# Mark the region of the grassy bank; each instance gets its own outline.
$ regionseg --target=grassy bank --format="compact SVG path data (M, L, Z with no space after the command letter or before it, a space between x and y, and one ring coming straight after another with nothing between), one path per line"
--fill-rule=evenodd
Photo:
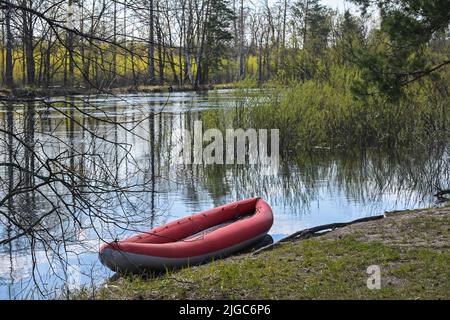
M388 215L385 219L357 224L335 230L320 237L282 245L271 251L267 251L255 256L243 255L201 266L194 267L152 278L134 277L124 277L109 282L104 286L96 290L85 290L77 294L77 298L96 299L343 299L397 299L450 299L450 207L445 208L403 212ZM366 285L367 277L366 270L369 265L379 265L381 269L381 290L369 290Z

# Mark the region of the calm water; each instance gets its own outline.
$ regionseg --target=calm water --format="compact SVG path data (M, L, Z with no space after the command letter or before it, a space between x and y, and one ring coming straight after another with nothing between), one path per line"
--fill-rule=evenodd
M448 149L444 146L418 148L414 151L344 150L319 150L307 153L294 150L282 158L280 169L276 175L262 175L258 166L190 166L177 164L176 159L182 130L190 128L194 120L210 121L218 117L225 122L229 115L253 98L249 97L236 98L231 90L199 94L190 92L182 93L86 97L53 97L50 104L44 102L26 103L0 107L0 128L14 132L27 138L40 158L67 157L68 167L86 177L101 190L102 169L109 168L111 175L128 189L97 195L89 188L89 198L115 223L105 221L99 213L93 219L84 208L73 205L72 210L60 221L51 217L46 218L46 227L55 222L56 227L50 234L64 239L63 243L46 235L43 242L34 243L26 236L0 247L0 299L48 298L85 285L99 284L112 274L98 262L96 253L103 240L110 240L206 209L232 201L255 196L262 196L272 205L275 217L270 233L275 239L301 229L326 223L347 221L388 211L434 205L433 193L435 185L443 185L449 181ZM0 206L1 212L17 215L21 218L38 217L51 209L53 202L63 211L64 204L75 200L69 192L59 191L59 197L55 197L55 190L44 188L29 199L28 195L18 198L10 208ZM22 157L26 152L24 147L0 130L0 163L8 163L12 159L30 165ZM0 202L13 186L10 178L19 179L22 173L8 171L8 166L0 166ZM0 241L17 234L17 230L1 216ZM32 167L36 170L40 167L37 160Z

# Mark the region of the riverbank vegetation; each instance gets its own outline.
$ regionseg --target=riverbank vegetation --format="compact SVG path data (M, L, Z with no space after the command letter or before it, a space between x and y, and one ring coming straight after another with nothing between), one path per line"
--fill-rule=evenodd
M82 299L278 299L448 299L450 290L448 279L450 275L448 268L450 262L449 245L449 236L450 208L398 212L380 220L356 224L336 230L319 237L281 245L274 249L254 256L248 254L204 265L149 278L134 276L126 276L108 282L99 289L90 288L77 293L73 298ZM380 266L381 288L372 290L367 287L368 277L367 268L372 265Z
M388 96L379 94L367 96L362 99L355 98L351 88L356 71L343 67L335 67L329 79L292 83L287 86L278 82L274 82L257 92L240 89L235 93L245 101L236 104L234 112L214 110L203 119L209 127L220 127L275 128L280 130L281 151L288 152L299 149L336 148L344 148L349 146L395 148L416 147L442 144L449 140L450 106L448 87L450 80L450 72L442 73L440 80L423 79L406 87L401 96L392 101Z

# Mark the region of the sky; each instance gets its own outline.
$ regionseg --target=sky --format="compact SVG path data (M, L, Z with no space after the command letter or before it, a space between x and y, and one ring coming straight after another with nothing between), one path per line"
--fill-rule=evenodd
M351 12L355 12L357 10L357 6L354 5L354 4L347 0L320 0L320 3L329 7L333 9L336 9L340 12L344 12L346 9L350 9ZM253 3L265 3L266 0L258 0L260 1L250 1ZM272 4L278 2L277 0L267 0L270 4Z
M344 0L321 0L321 3L328 6L333 9L338 9L338 11L343 12L347 9L349 9L353 12L356 8L356 6L348 1Z

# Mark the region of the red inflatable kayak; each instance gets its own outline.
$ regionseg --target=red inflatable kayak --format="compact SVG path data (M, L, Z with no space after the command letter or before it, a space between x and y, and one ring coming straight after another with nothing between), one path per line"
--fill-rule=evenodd
M265 237L273 222L273 215L270 206L263 200L259 198L251 198L198 213L191 216L176 220L160 227L155 228L122 241L111 242L102 246L99 253L101 262L113 271L128 272L139 272L146 269L157 270L172 269L201 263L230 255L256 243Z

